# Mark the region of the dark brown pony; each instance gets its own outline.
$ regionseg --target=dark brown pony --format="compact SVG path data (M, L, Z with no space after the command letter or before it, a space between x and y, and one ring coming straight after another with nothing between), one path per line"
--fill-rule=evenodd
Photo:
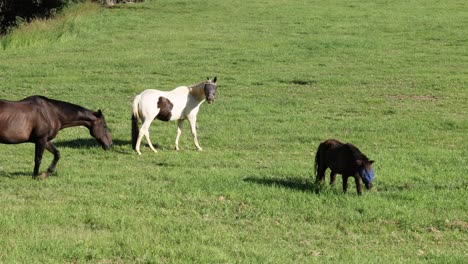
M374 173L371 166L374 161L369 159L355 146L349 143L342 143L338 140L330 139L320 143L315 159L316 183L324 180L325 176L325 172L327 168L331 168L330 179L330 184L335 184L336 174L341 174L343 179L343 191L347 192L347 183L348 177L354 177L358 194L362 195L361 186L361 178L367 189L371 189L374 176Z
M60 158L60 153L51 141L55 138L59 130L69 127L78 126L84 126L88 128L91 134L101 145L105 150L109 149L112 144L112 140L104 116L100 110L94 112L77 105L66 102L51 99L41 96L30 96L20 101L14 102L12 101L0 100L0 143L7 144L16 144L30 142L35 144L35 162L33 178L39 177L39 168L41 164L44 148L53 153L54 158L46 173L42 173L42 177L48 177L55 169L57 163Z

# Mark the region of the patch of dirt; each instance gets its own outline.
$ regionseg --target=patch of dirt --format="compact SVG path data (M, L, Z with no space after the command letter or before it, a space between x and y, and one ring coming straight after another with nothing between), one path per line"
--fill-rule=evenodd
M315 250L311 250L309 253L310 256L318 257L322 255L323 254L319 251Z
M439 97L431 95L388 95L387 97L391 99L398 100L410 99L414 100L423 101L436 101L440 99Z
M426 229L427 231L432 233L436 233L436 234L441 232L441 231L434 227L430 227Z
M456 220L452 221L447 224L448 226L449 227L453 229L457 229L465 231L468 231L468 222L467 222L460 220Z

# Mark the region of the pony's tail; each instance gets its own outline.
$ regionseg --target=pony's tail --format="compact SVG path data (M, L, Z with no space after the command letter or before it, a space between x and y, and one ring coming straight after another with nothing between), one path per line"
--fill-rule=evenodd
M139 132L138 122L139 116L139 109L138 111L139 105L139 95L137 95L134 100L133 103L133 109L131 118L132 126L131 134L132 138L132 149L135 150L136 146L136 144Z
M319 176L318 173L319 164L321 160L321 156L325 146L322 142L319 146L315 156L315 160L314 169L316 178L316 182L319 181L318 176Z

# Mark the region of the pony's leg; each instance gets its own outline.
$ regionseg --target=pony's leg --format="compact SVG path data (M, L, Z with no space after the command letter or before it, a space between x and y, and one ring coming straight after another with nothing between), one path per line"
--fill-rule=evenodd
M316 179L316 183L317 183L324 180L325 178L325 172L327 168L327 167L322 165L318 165Z
M337 173L333 171L331 171L330 176L330 185L334 185L336 180L336 175Z
M202 149L199 144L198 142L196 128L196 116L190 116L189 115L188 120L190 124L192 134L194 139L194 143L196 147L199 151L202 151Z
M183 119L179 119L177 125L177 133L175 143L175 148L178 152L179 148L179 144L178 146L180 136L182 132L183 123Z
M54 157L53 161L52 162L47 171L47 176L51 174L55 169L57 163L60 158L60 153L57 148L53 145L51 141L50 141L46 143L45 147L49 152L53 153Z
M35 143L35 158L34 160L35 162L33 174L33 179L35 179L39 174L39 170L43 155L45 146L44 140L41 140Z
M358 195L362 195L362 192L361 181L360 177L358 173L357 172L354 176L356 187Z
M342 175L343 181L343 192L345 193L347 192L348 182L348 176Z

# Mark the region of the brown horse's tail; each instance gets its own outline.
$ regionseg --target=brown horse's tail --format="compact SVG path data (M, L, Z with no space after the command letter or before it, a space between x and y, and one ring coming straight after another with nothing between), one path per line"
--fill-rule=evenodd
M133 109L131 118L132 126L131 132L132 140L132 149L135 150L136 146L136 144L139 132L138 121L139 117L138 110L139 100L139 96L140 95L136 96L133 102Z

